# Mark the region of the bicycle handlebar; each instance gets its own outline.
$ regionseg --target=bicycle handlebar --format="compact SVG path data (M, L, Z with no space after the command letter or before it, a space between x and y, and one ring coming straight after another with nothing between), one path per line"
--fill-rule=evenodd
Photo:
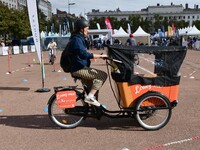
M104 58L104 59L112 61L119 63L124 63L122 61L115 59L114 59L107 57L108 58Z
M105 59L105 57L102 59L113 61L119 63L124 63L122 61L115 59L114 59L107 57ZM100 54L103 55L103 53Z

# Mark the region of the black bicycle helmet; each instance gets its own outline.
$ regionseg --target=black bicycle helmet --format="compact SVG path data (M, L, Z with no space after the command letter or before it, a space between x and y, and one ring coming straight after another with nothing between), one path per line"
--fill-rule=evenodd
M86 27L89 27L89 24L87 20L83 18L76 20L75 25L74 23L75 30L76 30L80 31L78 30L82 29Z

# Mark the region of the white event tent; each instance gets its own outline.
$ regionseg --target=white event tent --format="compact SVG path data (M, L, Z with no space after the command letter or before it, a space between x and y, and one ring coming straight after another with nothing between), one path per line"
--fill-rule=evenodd
M150 34L144 31L141 27L140 25L138 28L133 34L137 42L150 45Z
M189 27L180 29L177 31L179 31L179 35L182 36L199 36L200 34L200 30L197 29L195 25L193 27Z
M126 32L124 30L121 26L118 31L116 31L114 32L116 33L111 36L115 38L116 36L117 38L120 37L129 37L129 34Z
M114 38L116 38L120 40L122 44L125 44L128 38L129 38L129 34L126 32L124 30L121 26L118 31L116 29L115 32L112 36Z
M189 36L193 36L200 35L200 30L197 29L195 25L194 25L191 30L186 34Z

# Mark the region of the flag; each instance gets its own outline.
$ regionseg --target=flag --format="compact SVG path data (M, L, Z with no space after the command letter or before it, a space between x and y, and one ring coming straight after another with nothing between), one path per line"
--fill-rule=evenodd
M105 18L105 22L107 30L108 29L112 29L112 27L109 19L107 18Z
M67 21L67 26L68 32L70 32L70 28L69 21Z
M60 21L59 24L59 35L62 35L62 25Z
M101 29L99 23L96 23L98 30L100 30Z
M74 31L74 22L72 22L72 28Z
M164 38L165 36L165 28L163 24L162 26L162 30L164 34Z
M168 35L169 37L173 36L173 31L171 26L168 26Z
M131 34L131 28L129 22L128 25L128 34Z
M42 59L41 46L40 38L39 25L38 18L37 5L36 0L27 0L28 11L30 24L31 25L31 29L33 37L33 38L35 45L39 61L41 66L42 72L42 78L44 81L45 76L44 69L44 64Z
M27 0L28 11L29 15L29 19L31 27L31 29L35 45L38 57L40 64L42 63L41 56L41 49L40 38L39 27L38 18L37 7L36 0Z
M51 34L55 33L54 32L54 23L52 23L51 30Z
M176 32L176 28L173 22L172 25L172 30L174 35Z

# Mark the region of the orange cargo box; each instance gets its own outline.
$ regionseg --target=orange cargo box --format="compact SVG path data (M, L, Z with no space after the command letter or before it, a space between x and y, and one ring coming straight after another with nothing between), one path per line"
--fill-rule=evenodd
M167 97L170 101L171 102L172 102L178 98L178 91L179 87L178 85L170 86L166 86L160 87L162 86L148 85L144 85L136 84L132 85L127 82L118 82L117 84L120 92L121 104L124 108L126 108L134 106L135 103L137 98L138 98L149 91L155 91L161 93Z

